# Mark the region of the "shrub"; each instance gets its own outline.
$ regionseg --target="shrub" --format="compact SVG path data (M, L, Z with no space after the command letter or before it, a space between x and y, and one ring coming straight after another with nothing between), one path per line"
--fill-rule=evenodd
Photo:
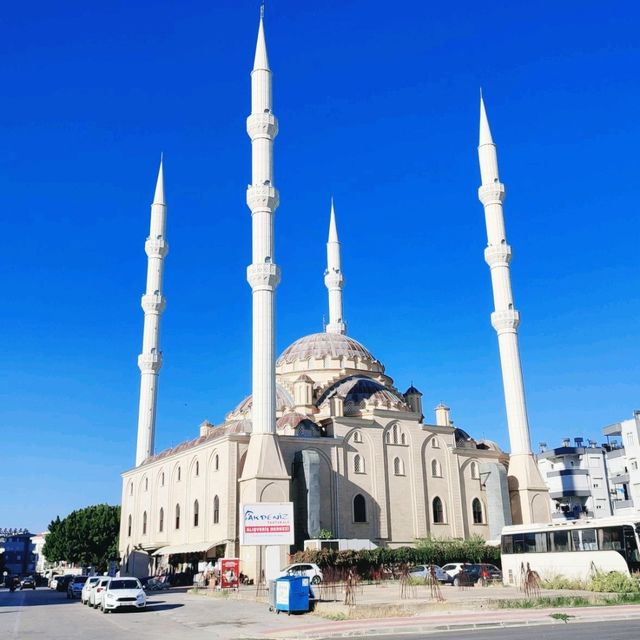
M546 589L554 589L559 590L563 589L572 590L583 590L587 589L587 584L583 581L575 579L573 580L561 575L553 575L541 580L541 586Z
M614 571L610 572L596 571L590 580L587 586L588 590L596 592L621 593L640 593L640 585L637 578L623 573Z

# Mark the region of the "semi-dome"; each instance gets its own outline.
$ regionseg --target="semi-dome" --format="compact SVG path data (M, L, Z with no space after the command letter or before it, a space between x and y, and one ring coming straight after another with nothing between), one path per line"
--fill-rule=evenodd
M283 412L294 407L294 400L289 391L279 384L276 384L276 412ZM235 409L228 414L228 418L235 416L247 414L251 409L253 400L252 395L250 395L237 405Z
M365 376L355 375L343 379L337 382L324 392L317 404L319 408L333 396L340 396L344 401L344 409L345 415L351 415L358 412L367 404L372 404L384 408L391 408L401 410L408 410L405 400L396 390Z
M276 366L312 359L322 359L326 357L339 358L357 359L378 363L372 354L361 344L352 338L345 335L334 333L315 333L301 338L297 340L284 350L276 362Z

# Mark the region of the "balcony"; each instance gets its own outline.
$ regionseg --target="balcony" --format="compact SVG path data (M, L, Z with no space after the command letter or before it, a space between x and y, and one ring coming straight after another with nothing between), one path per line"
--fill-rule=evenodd
M561 521L576 521L574 520L593 518L594 516L594 511L581 512L567 511L569 512L557 511L552 511L552 521L556 522Z
M633 501L631 500L615 500L611 503L613 504L614 511L616 511L624 509L629 509L634 507Z
M607 460L609 460L621 457L625 455L626 453L624 446L619 448L616 448L609 451L605 453Z

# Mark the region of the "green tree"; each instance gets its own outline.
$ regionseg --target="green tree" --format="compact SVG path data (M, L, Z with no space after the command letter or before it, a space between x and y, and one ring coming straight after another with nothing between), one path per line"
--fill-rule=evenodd
M49 534L44 545L43 552L48 561L53 562L65 561L85 566L92 566L101 571L106 570L110 560L118 559L118 539L120 523L120 507L101 504L74 511L62 520L58 517L49 524Z

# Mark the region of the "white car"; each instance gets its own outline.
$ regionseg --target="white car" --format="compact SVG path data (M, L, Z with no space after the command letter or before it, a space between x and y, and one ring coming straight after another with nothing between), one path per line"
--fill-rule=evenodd
M426 578L433 575L438 582L443 583L453 583L453 577L451 576L442 568L435 564L433 565L418 565L409 570L409 576L416 578Z
M446 572L453 580L457 575L461 571L463 566L468 563L449 563L442 566L442 570Z
M101 605L103 598L104 593L108 585L111 580L111 577L100 577L98 583L93 587L89 593L88 605L97 608Z
M321 583L323 579L323 574L317 564L311 563L296 563L289 565L280 571L279 577L286 576L304 576L309 577L311 583L316 585Z
M120 608L126 608L143 609L146 605L146 595L141 584L137 578L129 577L127 578L115 578L111 579L104 592L100 608L105 613Z
M82 604L89 604L89 597L90 593L100 580L100 576L93 576L88 578L83 587L81 593L81 600Z

